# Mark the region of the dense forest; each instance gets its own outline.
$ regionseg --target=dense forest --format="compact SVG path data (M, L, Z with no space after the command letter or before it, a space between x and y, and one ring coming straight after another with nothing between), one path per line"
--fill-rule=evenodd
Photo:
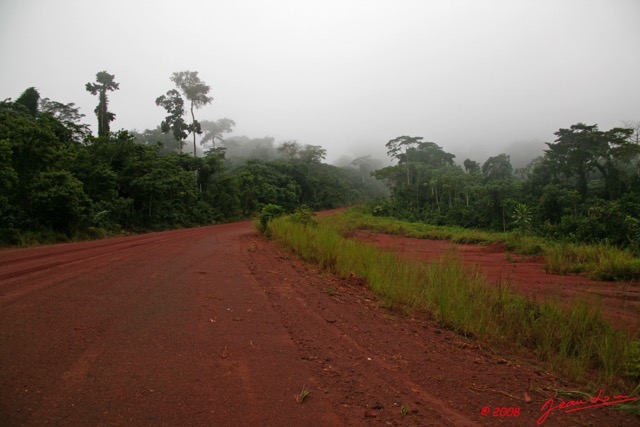
M365 156L347 167L340 168L324 163L326 150L319 146L304 145L292 140L276 145L274 138L226 137L236 124L231 119L198 122L194 111L210 101L208 86L198 78L197 72L174 73L171 78L176 87L156 99L156 105L167 110L167 117L154 129L141 132L109 129L116 114L109 110L108 94L120 88L114 76L104 72L97 73L95 82L86 83L86 90L99 98L95 113L98 120L98 134L93 135L74 103L65 104L42 97L35 88L28 88L17 99L0 102L0 217L0 242L7 244L21 244L97 237L130 231L157 230L217 223L252 217L266 205L275 203L290 212L302 204L314 209L332 208L385 195L387 190L369 174L374 162ZM193 142L193 152L189 154L183 152L188 140Z
M504 231L513 230L537 234L560 240L587 243L604 242L628 248L640 255L640 123L625 123L625 127L602 131L597 126L579 123L555 132L557 139L552 143L548 143L543 155L535 159L525 168L514 170L508 154L500 154L489 158L482 164L467 158L461 165L456 165L453 154L447 152L435 143L426 141L421 137L400 136L387 142L388 155L397 161L395 165L376 170L373 175L388 185L392 193L390 198L373 206L374 214L439 224Z
M168 114L158 126L141 132L109 129L116 114L108 109L109 93L120 88L114 77L105 71L97 73L95 82L86 83L86 90L99 98L95 111L99 129L94 136L74 103L65 104L42 97L35 88L28 88L16 99L0 102L0 242L11 244L96 237L129 231L157 230L225 222L254 216L270 203L290 212L303 205L319 210L375 199L371 205L374 214L437 224L506 231L515 229L559 239L580 242L608 242L640 253L640 123L625 123L624 127L603 131L595 125L576 124L555 133L557 139L526 167L514 170L506 153L491 156L482 164L469 158L457 165L454 155L421 137L399 136L385 144L393 166L381 167L381 162L368 156L358 157L342 168L324 163L326 149L289 140L278 144L273 137L231 136L236 122L227 118L197 121L194 112L212 101L208 87L194 71L175 72L170 79L176 86L157 98L154 103Z

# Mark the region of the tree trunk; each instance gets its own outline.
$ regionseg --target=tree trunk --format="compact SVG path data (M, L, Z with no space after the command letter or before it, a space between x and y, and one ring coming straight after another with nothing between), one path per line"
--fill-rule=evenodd
M196 136L195 121L195 117L193 109L193 102L191 102L191 107L192 123L193 141L194 153L194 157L197 157L196 146Z
M100 91L98 111L98 137L104 136L108 136L109 131L108 130L108 125L106 115L107 110L106 101L106 88Z
M505 210L503 205L502 209L502 213L503 227L503 232L507 233L506 232L506 223Z

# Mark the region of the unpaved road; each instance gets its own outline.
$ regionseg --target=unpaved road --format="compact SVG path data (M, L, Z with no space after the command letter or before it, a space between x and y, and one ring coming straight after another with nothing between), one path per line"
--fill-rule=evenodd
M554 394L544 387L573 387L534 367L526 356L498 355L423 318L402 315L382 307L358 279L339 279L302 263L276 246L255 236L250 222L46 247L0 251L0 426L27 425L279 426L404 425L462 426L485 425L536 425L543 403ZM589 425L637 425L638 419L607 406L570 413L555 409L544 426ZM518 408L518 416L492 416L496 408ZM293 398L305 386L311 393L301 404ZM525 403L523 396L528 388L534 402ZM491 408L488 416L480 415L484 406Z

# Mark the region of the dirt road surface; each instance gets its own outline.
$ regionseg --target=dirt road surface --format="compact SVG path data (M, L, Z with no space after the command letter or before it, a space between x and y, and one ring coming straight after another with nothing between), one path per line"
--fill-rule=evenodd
M341 279L302 263L276 245L255 235L250 222L240 223L37 248L0 250L0 426L29 425L90 426L94 425L177 426L289 426L396 425L417 426L536 425L543 404L554 395L548 388L574 387L555 380L546 370L535 367L530 356L497 354L426 319L386 310L357 278ZM622 413L611 405L568 413L555 408L543 424L549 426L589 425L610 426L637 425L639 419ZM300 404L295 400L305 386L310 395ZM526 403L523 396L527 390L534 401ZM556 395L555 405L564 399Z

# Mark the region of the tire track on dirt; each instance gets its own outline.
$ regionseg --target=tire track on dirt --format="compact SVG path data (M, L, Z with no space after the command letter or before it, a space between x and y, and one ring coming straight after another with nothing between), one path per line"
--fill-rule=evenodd
M184 230L179 234L175 231L145 235L84 242L54 246L37 247L27 251L23 249L0 251L0 302L9 302L44 288L58 285L74 277L94 271L107 266L121 262L144 249L149 250L150 245L166 245L183 240L188 237L195 238L207 233L206 228Z
M184 238L184 235L171 235L167 236L155 234L150 236L142 236L113 242L109 239L100 241L92 241L68 244L70 247L60 250L53 250L60 248L51 246L39 247L31 249L5 250L0 252L0 280L4 281L27 274L34 273L71 263L91 260L100 257L109 256L115 252L134 249L150 244L161 244ZM191 234L196 235L202 232L195 229Z

